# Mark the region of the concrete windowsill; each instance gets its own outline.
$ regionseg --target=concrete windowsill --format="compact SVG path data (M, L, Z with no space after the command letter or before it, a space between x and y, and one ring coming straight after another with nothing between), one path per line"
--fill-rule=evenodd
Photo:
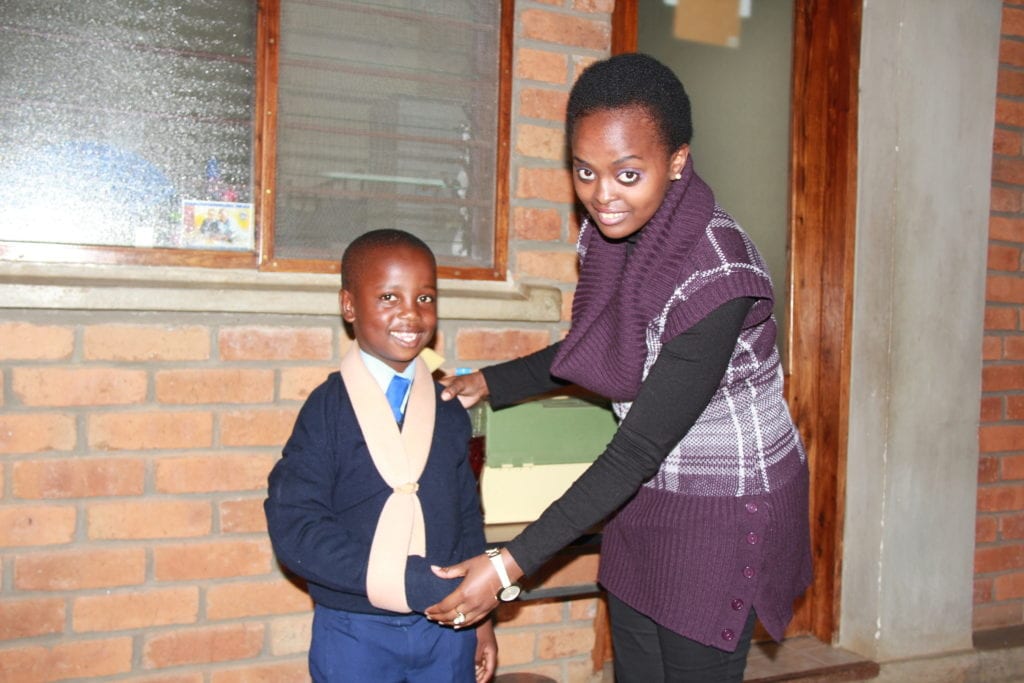
M175 267L47 264L12 262L0 262L0 308L15 309L153 311L338 315L339 277L334 274L270 273L240 270ZM556 287L534 286L507 282L443 280L439 282L439 316L443 319L556 322L560 319L561 293Z

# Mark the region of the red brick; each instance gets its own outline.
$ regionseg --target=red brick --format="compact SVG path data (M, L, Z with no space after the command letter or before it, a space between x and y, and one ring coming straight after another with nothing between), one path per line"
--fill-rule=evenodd
M514 666L530 663L534 661L536 657L537 632L533 631L515 632L506 632L501 629L496 629L496 636L502 671Z
M206 608L207 618L211 620L236 619L246 617L309 611L312 607L311 599L304 589L285 579L269 582L236 582L212 585L207 589L206 600Z
M1003 183L1011 185L1024 185L1024 159L1017 157L994 157L993 162L992 181L995 183Z
M145 581L147 560L145 548L133 548L91 549L15 556L14 562L14 588L24 591L67 591L140 585Z
M192 586L187 587L82 596L75 599L73 605L73 627L76 632L88 632L146 628L156 626L194 623L199 615L199 588Z
M1011 481L1024 479L1024 455L1018 455L1016 456L1004 456L1000 458L1001 466L1001 477L1003 481Z
M118 683L204 683L203 672L194 672L192 673L164 674L148 675L142 677L118 680Z
M978 548L975 552L975 574L984 574L996 572L1003 572L1024 567L1024 546L1016 544L1003 544L998 546Z
M982 369L982 389L984 393L1013 390L1024 389L1024 365L985 365Z
M0 324L0 360L56 360L70 358L74 348L74 332L72 328L27 323L9 322Z
M268 539L257 541L220 541L209 543L162 545L153 548L154 577L159 581L182 581L263 574L270 571L273 556Z
M266 488L269 471L278 459L279 455L232 454L227 455L212 454L159 459L156 463L155 482L157 491L165 493L195 493L229 491L262 490Z
M306 683L309 679L308 666L304 658L298 660L286 662L261 665L251 665L244 668L230 669L217 669L211 673L211 683Z
M1015 511L1024 509L1024 486L1006 485L1008 486L985 486L979 487L978 492L977 508L979 512L996 512Z
M1024 242L1024 219L1013 217L990 216L989 223L989 238L995 240L999 240L1011 242Z
M1006 64L1019 67L1024 65L1024 43L1014 40L1004 38L1000 41L999 56L999 60L1000 64Z
M8 413L0 415L0 453L32 453L51 450L66 451L73 449L76 442L76 429L74 417L68 415L47 413Z
M567 91L524 87L520 93L519 108L519 117L524 118L542 119L562 124L565 119L568 95Z
M220 441L223 446L282 446L291 434L299 408L294 409L275 409L238 411L222 414L220 418Z
M280 372L280 399L284 401L300 401L306 399L312 390L319 386L335 368L331 366L316 366L312 367L302 367L282 368Z
M517 256L518 273L522 276L530 276L555 280L560 282L575 283L578 278L578 259L575 251L520 251Z
M65 621L65 600L56 598L13 600L7 599L0 602L0 640L8 640L26 638L43 635L63 633Z
M204 536L210 533L212 526L212 513L209 501L180 499L176 500L151 500L136 502L94 503L87 507L88 523L88 538L93 539L149 539Z
M560 320L567 322L571 322L572 305L574 298L574 291L563 292L561 305Z
M118 405L140 403L146 399L148 381L145 371L107 368L15 368L12 374L12 391L25 406L65 406Z
M993 579L993 600L1000 601L1024 598L1024 572L1015 572L998 576Z
M1002 425L994 424L980 426L980 450L984 453L1018 451L1024 451L1024 426L1018 425Z
M996 120L997 124L1018 127L1024 125L1024 107L1021 103L1001 98L997 98L996 103Z
M1011 395L1006 397L1006 414L1005 419L1010 420L1024 420L1024 396L1018 395Z
M1012 602L1010 603L1000 603L985 605L976 605L973 610L972 617L972 626L974 630L981 630L1013 625L1024 623L1024 605L1020 602Z
M78 640L56 644L52 648L34 647L7 652L0 650L0 673L11 676L4 681L55 681L71 679L82 680L113 676L131 671L132 665L133 644L131 637Z
M302 654L307 652L311 643L312 613L308 613L296 616L275 617L270 620L270 654L279 657L283 655Z
M262 497L249 499L224 501L219 504L220 532L225 533L244 533L265 532L267 529Z
M142 460L123 458L83 458L64 460L32 460L13 463L12 472L12 489L15 497L32 499L51 498L82 498L86 497L138 495L143 492L145 481L145 464Z
M991 361L1003 359L1003 336L987 335L983 338L982 355L982 359L986 361Z
M141 361L170 361L203 360L210 358L210 330L201 326L167 326L111 324L89 326L83 332L83 355L86 360Z
M516 51L515 62L516 80L537 81L554 84L566 84L568 79L568 60L566 55L559 53L527 48L521 48Z
M573 0L573 9L586 12L595 13L605 13L609 14L614 10L615 0Z
M1018 336L1007 336L1003 337L1003 358L1007 359L1016 360L1024 359L1024 336L1016 335Z
M513 209L513 224L516 238L522 240L545 241L555 241L561 237L562 217L560 210L548 209L517 207Z
M1019 156L1021 152L1021 135L1019 131L1003 129L998 128L994 131L993 150L994 155L1009 156ZM1022 93L1024 93L1024 73L1013 73L1013 87L1022 89ZM1001 73L1000 78L1000 87L1004 87L1004 80ZM996 210L993 206L991 210Z
M241 403L263 403L272 401L274 393L274 374L273 370L215 369L162 370L156 374L156 398L160 403L173 404Z
M999 533L1001 539L1008 540L1024 540L1024 513L1018 513L1004 516L999 519Z
M541 631L538 635L537 652L540 659L554 659L589 654L593 650L596 636L593 627L589 626L578 628L571 628L563 627L558 629Z
M1024 203L1022 203L1021 191L1016 188L1009 188L993 187L990 196L991 211L996 212L1019 213L1024 207Z
M221 359L230 361L247 360L326 360L332 358L334 333L331 328L265 327L235 327L222 329L218 335L218 345Z
M496 619L500 628L508 629L545 624L559 624L565 620L565 603L560 600L540 600L523 603L519 602L499 605L496 611Z
M561 128L524 124L517 126L517 135L515 148L517 153L524 156L559 161L567 161L567 150L564 132Z
M986 281L986 300L990 302L1019 303L1024 302L1024 278L1017 276L1013 276L989 275Z
M231 661L251 658L260 654L264 637L264 627L260 624L236 624L228 626L180 630L148 636L143 647L143 661L146 668L163 668L181 665Z
M993 593L993 583L991 579L984 579L982 580L975 580L974 584L973 599L973 604L983 604L989 602L991 602Z
M71 506L0 506L0 547L53 545L67 543L73 539L76 525L76 509Z
M989 456L980 456L978 466L978 479L979 483L993 483L998 482L1000 478L999 474L1000 468L1000 458Z
M185 412L163 411L161 412L107 413L92 414L88 419L88 443L91 448L99 450L125 450L195 448L212 446L213 418L209 412Z
M516 196L521 199L539 199L561 203L570 203L574 201L574 192L570 174L566 169L558 168L520 168L518 174Z
M1007 306L987 306L985 310L985 331L1014 331L1018 329L1018 311L1017 307Z
M991 516L978 516L976 519L976 543L991 543L998 540L998 531L1000 522Z
M1001 29L1001 33L1005 36L1009 35L1014 36L1024 36L1024 11L1018 8L1007 7L1005 2L1002 10Z
M519 21L522 36L529 39L597 50L606 51L610 45L610 24L606 21L586 19L572 15L537 9L526 9L520 14Z
M551 343L549 333L544 330L499 330L464 328L457 333L456 342L457 355L460 361L469 360L502 360L518 357L546 347Z
M1021 250L1017 247L994 245L990 244L988 250L988 260L987 265L989 270L1015 272L1020 270L1021 256Z

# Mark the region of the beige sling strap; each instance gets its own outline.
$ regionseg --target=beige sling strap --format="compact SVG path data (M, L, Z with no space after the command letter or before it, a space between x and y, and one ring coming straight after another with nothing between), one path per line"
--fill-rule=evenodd
M379 518L370 550L367 574L367 593L370 603L377 607L403 613L410 612L405 591L405 570L408 555L425 556L425 528L421 505L417 494L419 478L426 464L433 435L436 407L433 381L425 362L417 357L415 376L411 386L402 431L397 426L384 393L363 362L356 344L341 359L341 373L356 416L374 464L383 479L392 489Z

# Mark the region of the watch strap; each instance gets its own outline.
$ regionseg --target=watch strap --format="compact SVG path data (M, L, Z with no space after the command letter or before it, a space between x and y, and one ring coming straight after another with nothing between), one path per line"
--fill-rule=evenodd
M498 575L503 588L511 587L512 583L503 562L499 548L491 548L486 551Z

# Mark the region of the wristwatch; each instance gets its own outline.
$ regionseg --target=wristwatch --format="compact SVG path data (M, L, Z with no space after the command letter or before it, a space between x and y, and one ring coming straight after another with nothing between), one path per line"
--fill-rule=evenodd
M499 548L491 548L486 550L486 554L490 559L502 583L502 587L498 592L496 596L499 601L508 602L514 601L520 596L522 589L520 585L512 582L506 570L501 556L501 552Z

